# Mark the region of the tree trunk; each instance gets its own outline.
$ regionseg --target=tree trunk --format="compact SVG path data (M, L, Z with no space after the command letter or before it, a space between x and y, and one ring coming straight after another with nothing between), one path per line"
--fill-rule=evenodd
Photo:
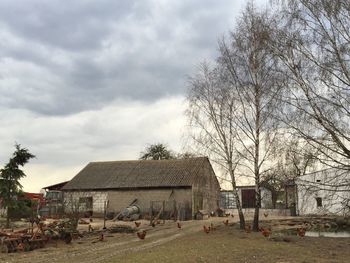
M259 163L260 151L259 153L260 147L260 124L261 126L260 119L260 94L259 87L260 86L256 85L255 92L255 107L256 113L255 126L255 153L254 164L255 186L255 208L253 226L253 231L258 231L259 227L259 220L260 196L260 170Z
M229 164L230 173L232 185L234 198L235 198L236 205L238 212L240 223L240 229L244 229L245 227L245 220L241 204L238 193L236 187L236 182L233 170L232 164Z
M7 210L6 214L7 212L6 217L6 228L9 228L10 226L10 219L9 210L9 206L7 206Z

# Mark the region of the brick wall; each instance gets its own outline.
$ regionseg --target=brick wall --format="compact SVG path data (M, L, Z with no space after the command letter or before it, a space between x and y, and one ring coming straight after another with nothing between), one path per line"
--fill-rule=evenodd
M66 213L68 208L68 211L72 205L71 201L75 203L79 202L79 198L92 197L93 207L93 212L96 213L103 213L104 211L104 203L107 199L107 192L97 191L83 191L79 192L64 192L64 204L66 208Z

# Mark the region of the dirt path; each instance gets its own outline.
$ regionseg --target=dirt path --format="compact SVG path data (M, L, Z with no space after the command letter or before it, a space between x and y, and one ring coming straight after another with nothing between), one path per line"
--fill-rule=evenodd
M97 242L98 235L87 237L74 241L69 245L60 243L48 245L46 248L35 250L30 252L22 253L0 254L0 262L5 262L12 263L16 262L30 263L65 262L82 262L87 263L104 262L110 259L126 253L132 253L151 248L161 245L183 236L196 232L201 231L203 223L209 224L213 222L217 224L223 220L214 219L205 221L194 221L182 222L182 228L178 230L176 223L172 221L165 221L167 223L158 225L154 228L148 226L145 220L139 229L147 229L147 234L145 240L141 240L134 234L113 234L105 233L105 241L101 242Z
M239 262L277 262L281 259L287 259L296 255L303 259L285 262L325 262L320 260L317 254L332 258L333 253L337 258L346 248L350 248L350 239L302 239L295 237L291 239L290 243L276 242L266 239L259 233L246 234L235 227L224 227L223 222L224 218L212 218L208 220L181 222L182 228L178 230L176 222L168 221L163 225L158 225L154 228L149 226L147 221L143 221L140 229L148 230L145 240L141 240L134 234L106 233L104 242L98 242L98 235L86 235L83 239L75 240L69 246L63 243L51 244L45 248L23 253L0 254L0 263L45 263L49 262L56 263L76 263L143 262L176 262L180 261L187 262L214 262L218 260L224 262L232 262L232 258ZM286 217L270 217L263 220L262 225L267 224L273 225L275 231L279 230L285 221ZM203 224L209 225L211 223L218 227L216 231L207 235L203 232ZM229 218L230 223L237 225L238 218ZM350 262L334 258L333 262ZM304 220L296 217L288 219L297 220ZM220 251L221 255L217 257L216 252ZM265 258L269 261L259 261ZM134 223L122 223L131 225ZM261 254L256 254L257 250ZM85 229L86 225L81 227ZM98 222L94 224L98 226Z

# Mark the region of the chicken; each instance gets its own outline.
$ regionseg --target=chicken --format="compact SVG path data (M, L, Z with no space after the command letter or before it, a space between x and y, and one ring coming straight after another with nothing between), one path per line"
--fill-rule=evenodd
M245 227L245 231L246 233L250 233L251 231L251 225L246 225Z
M139 239L144 240L146 235L146 231L144 230L141 232L137 232L137 235Z
M265 218L267 218L269 214L266 212L263 213L263 214Z
M137 221L134 222L136 227L139 227L141 224L141 222L135 222Z
M203 229L206 234L208 234L210 231L210 227L206 227L204 224Z
M182 227L182 226L180 222L177 222L177 226L180 230Z
M93 222L93 218L91 216L89 219L90 222Z
M228 219L223 221L224 225L228 226L229 220Z
M272 232L271 228L260 228L260 231L264 237L269 237L270 236Z
M94 231L93 227L92 227L90 223L88 226L88 231L89 233Z
M162 221L158 219L156 222L156 224L160 224L161 222Z
M104 241L104 234L102 232L99 237L99 241Z
M17 246L17 248L16 246L17 251L22 251L22 253L25 249L25 247L23 243L24 242L20 242Z
M152 222L151 225L153 227L155 227L155 222Z
M234 218L234 216L235 215L231 214L231 217Z
M304 237L305 235L306 229L304 228L297 228L297 232L300 237Z

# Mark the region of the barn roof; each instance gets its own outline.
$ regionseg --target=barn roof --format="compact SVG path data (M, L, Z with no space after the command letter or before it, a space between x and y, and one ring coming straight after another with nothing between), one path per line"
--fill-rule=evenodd
M215 175L213 170L207 157L192 158L173 160L144 160L122 161L91 162L84 168L69 182L64 186L62 190L73 190L114 189L141 188L164 187L181 187L190 186L203 175L203 169L210 169L210 173Z

